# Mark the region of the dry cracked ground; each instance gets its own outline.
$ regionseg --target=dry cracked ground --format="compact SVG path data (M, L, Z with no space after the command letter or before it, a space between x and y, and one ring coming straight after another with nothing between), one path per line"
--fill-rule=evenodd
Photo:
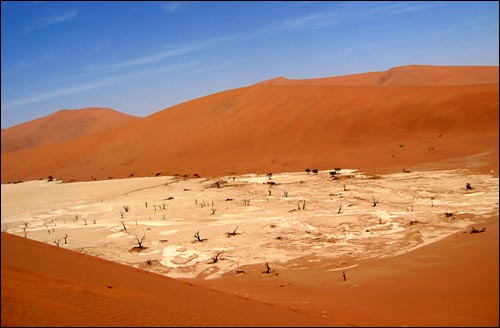
M324 259L334 260L337 265L327 270L342 270L356 265L358 259L394 256L436 241L458 231L465 231L471 224L480 230L482 218L498 214L499 198L498 178L462 170L411 172L383 175L370 175L354 170L341 169L333 179L330 170L313 173L299 172L275 174L271 176L253 174L215 178L176 176L134 178L117 180L68 183L44 180L2 185L2 231L134 266L177 278L203 277L210 280L244 265L271 263L273 268L303 269L294 259L305 257L310 262L320 262ZM468 182L473 189L465 188Z

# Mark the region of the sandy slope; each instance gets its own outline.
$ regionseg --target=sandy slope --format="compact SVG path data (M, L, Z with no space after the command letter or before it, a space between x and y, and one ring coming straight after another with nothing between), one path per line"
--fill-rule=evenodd
M2 154L2 183L21 180L38 179L50 175L67 180L87 180L135 176L152 176L159 172L163 174L200 174L205 176L230 174L299 171L308 167L322 169L334 167L353 167L364 170L386 170L399 171L404 168L431 163L445 167L472 167L468 158L475 155L474 166L484 172L498 173L498 67L450 67L410 66L379 73L369 73L347 77L322 79L295 82L278 79L197 99L163 110L129 125L125 129L111 129L99 134L58 143L57 146L44 146Z
M2 233L2 309L1 326L236 326L310 326L327 325L327 320L294 312L281 307L261 303L176 281L170 278L132 268L93 257L15 236Z
M40 146L103 131L115 127L134 121L137 117L121 113L109 108L86 108L75 110L61 110L49 115L5 129L1 130L1 149L2 153Z

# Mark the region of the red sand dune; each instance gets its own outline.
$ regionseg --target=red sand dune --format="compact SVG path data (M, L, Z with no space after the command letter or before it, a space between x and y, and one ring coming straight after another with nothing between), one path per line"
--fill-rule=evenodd
M158 172L164 174L189 174L214 175L299 171L308 167L322 169L340 167L374 171L399 171L419 165L447 167L471 167L498 174L498 67L464 67L406 66L379 73L368 73L334 78L293 81L281 78L196 99L161 111L121 128L109 129L103 132L53 144L2 154L2 183L43 178L51 175L66 181L115 178L133 176L151 176Z
M86 108L75 110L61 110L47 116L20 124L1 131L1 149L2 153L24 149L52 143L86 135L103 131L135 120L137 117L121 113L109 108Z
M2 232L1 237L2 250L1 297L2 304L1 319L1 326L291 326L325 326L329 323L322 319L289 310L282 307L250 300L182 282L163 276L108 261Z

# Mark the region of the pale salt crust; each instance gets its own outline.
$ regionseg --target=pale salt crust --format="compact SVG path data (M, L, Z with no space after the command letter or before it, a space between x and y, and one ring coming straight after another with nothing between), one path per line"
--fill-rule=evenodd
M250 174L213 179L169 177L149 177L64 184L59 181L32 181L16 184L2 185L2 231L22 236L49 243L60 240L60 246L134 266L139 266L171 277L186 278L201 276L208 280L244 265L272 263L273 268L307 269L287 262L302 257L310 257L306 264L330 260L329 272L355 267L360 259L396 256L440 240L457 231L464 231L473 223L479 228L483 216L498 215L498 179L488 175L474 174L466 170L428 171L371 176L355 170L342 169L338 175L340 179L332 180L328 170L315 173L295 172L273 174L270 180L266 175ZM146 249L138 252L132 249L143 235ZM207 241L197 242L194 235L197 231ZM224 180L219 189L213 185L218 180ZM469 182L474 190L467 191L464 185ZM229 237L226 233L236 230L237 235ZM217 253L221 253L216 263L212 263ZM334 261L348 257L350 261ZM62 237L67 234L67 245ZM146 260L152 260L151 265L146 265ZM454 213L449 218L444 213ZM379 202L373 207L373 199Z

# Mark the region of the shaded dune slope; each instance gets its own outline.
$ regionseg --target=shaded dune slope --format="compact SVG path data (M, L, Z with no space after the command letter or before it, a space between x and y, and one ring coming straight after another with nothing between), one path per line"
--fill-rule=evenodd
M2 233L1 237L2 249L2 326L259 326L308 326L327 325L326 321L282 308L207 289L141 270L16 236Z
M99 132L128 123L138 118L130 115L124 114L108 108L86 108L75 110L61 110L47 116L20 124L14 126L6 129L2 129L1 140L1 152L8 152L35 147L78 137Z
M399 171L403 168L429 163L436 163L456 160L451 165L464 167L471 156L480 156L474 165L485 170L498 170L498 67L459 68L422 66L408 66L387 71L324 79L298 80L275 79L247 87L219 93L190 101L161 111L127 125L127 129L109 129L101 133L61 142L54 146L43 146L2 154L2 182L36 179L50 175L67 180L86 180L162 174L188 174L215 175L299 171L308 167L322 169L337 167L348 167L374 171ZM354 81L360 85L349 85L346 80ZM378 82L387 75L383 86ZM409 83L413 79L416 85Z

